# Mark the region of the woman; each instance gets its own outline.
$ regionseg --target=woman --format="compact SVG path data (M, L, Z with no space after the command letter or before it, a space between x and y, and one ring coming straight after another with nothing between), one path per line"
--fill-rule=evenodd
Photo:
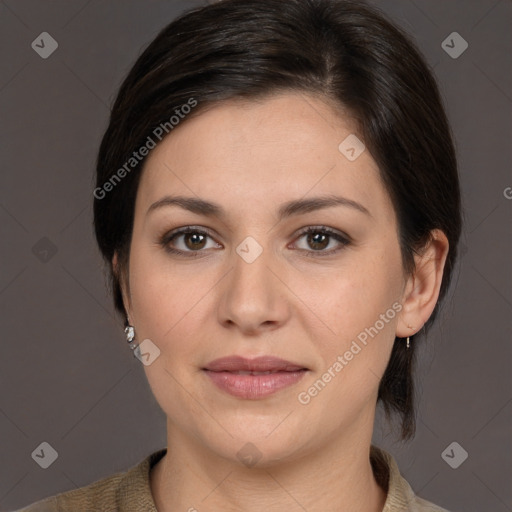
M224 0L186 13L166 27L141 55L121 87L98 155L94 208L96 237L111 274L115 306L125 320L125 333L135 355L141 360L155 398L167 416L167 447L154 453L130 470L37 503L23 510L217 511L308 510L387 512L445 510L415 495L390 454L371 444L376 405L381 403L389 419L394 412L401 418L400 438L414 437L414 355L436 315L450 281L462 225L456 158L448 123L435 80L415 45L378 11L358 1L330 0Z

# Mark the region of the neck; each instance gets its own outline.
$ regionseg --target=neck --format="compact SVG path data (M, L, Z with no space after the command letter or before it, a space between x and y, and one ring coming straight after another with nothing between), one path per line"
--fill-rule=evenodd
M150 479L152 492L158 512L215 510L257 512L276 512L284 509L294 512L335 510L339 512L359 511L364 512L382 512L387 494L378 484L374 477L369 457L371 432L362 441L360 431L357 438L328 439L322 448L316 447L309 452L305 449L303 455L294 459L276 463L263 468L248 468L235 461L226 459L208 450L193 437L168 423L168 440L167 453L151 471Z

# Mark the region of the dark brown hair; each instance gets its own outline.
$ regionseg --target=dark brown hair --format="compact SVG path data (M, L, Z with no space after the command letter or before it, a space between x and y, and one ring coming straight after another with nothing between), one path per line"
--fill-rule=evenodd
M144 145L157 126L167 126L166 132L172 130L170 118L193 98L197 105L188 117L197 115L210 105L230 99L258 99L280 92L295 91L318 95L349 112L358 125L358 134L376 162L397 214L404 272L415 270L413 256L430 240L431 229L440 229L447 235L449 247L440 293L440 300L445 296L454 266L461 227L460 195L455 151L447 118L433 73L412 41L381 12L361 1L347 0L223 0L186 12L163 29L139 57L120 88L98 153L94 211L94 224L97 241L108 266L116 310L125 315L119 280L127 267L134 215L135 200L144 160L126 165L136 150ZM401 439L410 439L415 433L413 373L417 344L413 338L409 351L401 339L396 338L388 365L379 387L378 400L383 404L388 420L392 411L401 415ZM111 266L115 251L118 255L120 275ZM439 307L439 301L423 331L432 324Z

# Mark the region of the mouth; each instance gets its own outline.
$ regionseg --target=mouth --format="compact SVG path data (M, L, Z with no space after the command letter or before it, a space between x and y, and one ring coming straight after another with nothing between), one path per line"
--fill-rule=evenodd
M252 359L248 359L238 356L232 356L224 358L217 359L207 364L202 370L217 388L235 397L246 399L261 399L297 383L310 370L299 364L270 356L263 356Z
M213 360L204 367L203 370L218 372L224 371L233 373L238 372L246 372L246 374L258 373L291 372L309 369L302 365L276 357L270 356L261 356L256 358L250 359L234 355L233 356L225 357Z

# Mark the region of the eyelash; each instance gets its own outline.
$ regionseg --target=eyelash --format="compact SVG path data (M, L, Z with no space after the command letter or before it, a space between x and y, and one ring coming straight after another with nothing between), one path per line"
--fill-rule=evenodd
M347 246L351 244L349 236L343 235L324 226L317 227L313 226L309 226L299 232L297 239L309 234L323 234L335 239L341 244L338 248L327 251L321 250L310 250L298 249L306 254L305 256L315 258L329 256L337 253ZM185 255L192 258L201 257L203 250L191 251L184 251L173 248L168 244L181 235L186 234L198 234L207 236L213 238L212 234L206 230L192 226L188 226L165 234L160 239L159 243L169 254Z

